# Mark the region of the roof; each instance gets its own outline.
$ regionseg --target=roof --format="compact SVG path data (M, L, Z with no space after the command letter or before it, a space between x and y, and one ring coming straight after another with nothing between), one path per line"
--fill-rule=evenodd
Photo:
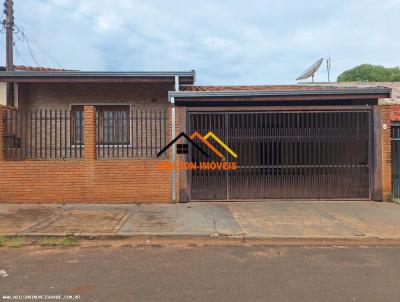
M0 81L31 82L108 82L106 81L115 82L128 82L151 81L164 81L173 82L178 75L180 84L193 84L195 80L195 70L187 71L133 71L125 72L103 71L70 71L62 70L40 71L41 72L28 70L23 72L19 71L0 71Z
M361 87L354 85L355 86L348 85L350 86L323 85L325 86L317 85L257 85L250 85L246 86L183 86L180 91L306 91L310 90L325 91L330 90L337 91L345 89L355 89ZM377 85L373 88L387 88L384 86L379 86ZM371 86L367 87L371 89Z
M14 71L33 71L37 72L48 71L58 71L56 72L63 71L76 71L78 70L74 70L58 68L39 67L20 65L14 65ZM4 66L0 66L0 71L6 71L6 67Z
M282 96L289 95L287 96L300 95L337 95L360 94L377 94L384 95L384 97L390 97L391 89L383 86L367 87L349 87L327 86L293 85L271 85L267 86L185 86L178 92L171 92L170 95L176 97L212 97L241 96L245 97L254 96Z
M379 86L382 87L386 87L392 89L392 98L396 99L400 99L400 82L333 82L329 83L323 82L315 82L317 83L312 83L313 86L327 86L346 87L350 87L348 86L357 87L371 87L371 86L375 87ZM310 85L308 84L298 83L301 85Z
M182 87L181 91L173 91L169 92L170 101L178 105L189 104L187 105L204 104L212 104L216 105L231 104L248 104L264 102L279 104L279 102L298 101L304 101L317 103L326 102L324 103L334 102L339 105L338 99L344 101L349 100L359 100L359 102L368 104L372 102L375 104L379 98L389 98L391 94L391 89L383 86L369 87L351 87L298 85L265 85L263 86L186 86Z
M38 72L47 71L58 71L56 72L63 71L76 71L78 70L74 70L59 68L55 68L41 67L37 67L21 65L14 65L14 69L17 71L34 71Z

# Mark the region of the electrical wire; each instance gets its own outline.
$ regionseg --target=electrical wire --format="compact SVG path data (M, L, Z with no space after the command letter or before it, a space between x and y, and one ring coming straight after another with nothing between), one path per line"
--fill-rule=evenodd
M24 65L26 65L26 63L20 52L16 43L15 41L13 44L14 48L15 46L15 51L17 55L23 64Z
M30 34L28 35L26 31L20 26L14 23L14 35L17 41L26 42L28 50L32 59L39 68L39 65L37 60L34 55L34 53L32 49L31 44L35 46L40 52L47 57L56 64L59 68L63 68L61 65L52 55L34 36ZM0 33L4 32L6 28L5 20L4 18L0 20ZM13 45L15 48L17 56L24 62L24 60L21 55L14 40Z
M20 26L16 25L15 26L16 30L17 28L17 36L19 33L21 37L26 40L27 43L29 48L32 48L30 47L30 43L31 43L41 52L47 57L55 63L59 68L63 68L61 65L51 54L37 39L30 34L28 35ZM31 49L30 52L32 52Z
M32 58L38 68L40 66L37 61L33 53L30 43L28 39L24 40L27 42L28 49Z

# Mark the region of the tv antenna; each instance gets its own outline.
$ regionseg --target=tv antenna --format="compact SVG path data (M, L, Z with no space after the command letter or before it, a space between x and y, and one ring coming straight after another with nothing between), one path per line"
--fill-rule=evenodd
M314 82L314 76L317 71L320 67L324 59L325 58L322 58L320 59L312 65L297 78L296 80L301 80L306 79L310 77L312 77L312 82Z
M330 84L330 79L331 63L331 59L332 58L328 57L326 59L327 73L328 77L328 81Z

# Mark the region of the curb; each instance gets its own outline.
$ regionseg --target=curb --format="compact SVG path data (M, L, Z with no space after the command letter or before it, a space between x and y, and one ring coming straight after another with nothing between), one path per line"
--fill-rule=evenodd
M205 234L191 235L167 234L163 235L159 234L136 234L130 235L108 234L36 234L23 234L13 234L1 235L6 238L15 237L23 237L29 240L36 241L45 238L52 239L63 238L67 236L72 236L78 240L91 241L123 241L152 242L149 245L166 242L167 241L178 243L192 242L196 243L211 244L215 243L264 245L312 246L343 246L350 245L400 245L400 238L357 237L353 236L341 237L263 237L247 236L243 235L239 236L222 236Z

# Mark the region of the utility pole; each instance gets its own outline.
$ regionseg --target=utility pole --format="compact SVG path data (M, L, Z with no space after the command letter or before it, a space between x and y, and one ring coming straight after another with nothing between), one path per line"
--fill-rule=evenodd
M5 5L6 23L6 70L8 71L12 71L14 70L13 57L13 30L14 26L13 5L13 1L11 0L5 0L4 7Z
M5 22L6 32L6 71L14 71L13 54L13 31L14 27L13 4L13 0L5 0L4 4L4 8L5 8L4 12L6 16ZM7 86L7 92L6 101L8 106L14 106L14 83L8 81Z

